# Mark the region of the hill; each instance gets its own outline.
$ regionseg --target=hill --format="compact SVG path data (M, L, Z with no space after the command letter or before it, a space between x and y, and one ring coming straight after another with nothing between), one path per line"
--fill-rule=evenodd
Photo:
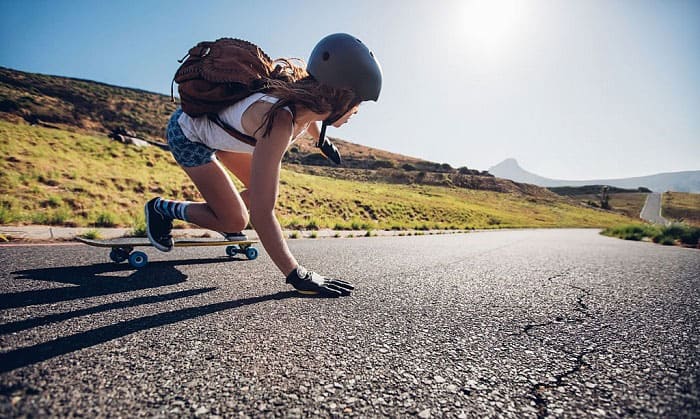
M161 141L167 117L178 107L167 96L141 90L109 85L93 81L23 72L0 67L0 112L17 116L30 123L46 124L66 128L82 129L88 132L107 133L119 128L132 132L141 137Z
M616 179L601 179L577 181L573 180L559 180L546 178L527 171L521 167L515 159L507 159L491 168L487 171L497 177L544 187L582 186L593 185L607 185L621 188L636 189L640 187L645 187L657 192L671 191L700 193L700 171L688 171L656 174L647 176Z
M137 226L143 223L142 208L148 197L161 194L177 199L202 200L200 196L183 171L177 168L170 154L156 147L138 147L111 140L105 137L4 121L0 121L0 150L4 156L0 161L0 224L41 224L79 226ZM367 171L366 179L355 181L305 173L302 165L288 165L282 173L277 213L283 226L287 228L384 229L460 229L516 227L604 227L631 220L610 212L586 208L552 193L528 194L516 188L508 193L469 189L450 186L411 184L394 184L378 181L372 171ZM323 171L323 167L311 168Z

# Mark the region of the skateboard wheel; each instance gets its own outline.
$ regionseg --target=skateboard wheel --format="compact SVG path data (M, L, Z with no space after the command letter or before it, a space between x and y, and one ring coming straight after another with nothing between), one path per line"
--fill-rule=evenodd
M131 253L128 258L130 265L135 268L140 268L144 267L148 263L148 259L147 255L143 252L139 251L138 251Z
M123 262L128 259L129 255L129 253L122 249L116 248L111 250L109 256L112 261L116 263L120 263Z
M258 250L256 248L250 247L245 250L246 257L250 260L253 260L257 258L258 254Z
M226 253L227 255L232 257L239 253L239 247L236 245L226 246Z

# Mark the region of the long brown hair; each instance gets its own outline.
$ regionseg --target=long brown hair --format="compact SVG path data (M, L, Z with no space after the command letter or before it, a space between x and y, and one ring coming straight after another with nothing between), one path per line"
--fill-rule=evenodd
M261 125L258 130L263 129L263 136L267 135L271 132L274 122L276 111L287 106L291 109L293 114L296 115L296 106L302 106L315 113L322 114L330 112L330 120L336 119L340 117L351 108L358 103L356 96L352 90L335 88L320 83L310 76L306 70L303 61L299 59L280 58L273 62L274 68L269 78L260 79L260 87L256 90L264 92L279 99L266 114Z

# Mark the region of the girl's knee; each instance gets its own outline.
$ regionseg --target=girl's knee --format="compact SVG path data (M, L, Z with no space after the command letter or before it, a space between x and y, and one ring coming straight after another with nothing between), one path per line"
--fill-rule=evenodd
M249 220L248 214L241 214L234 216L228 217L225 221L223 230L227 232L238 232L243 230L247 227Z

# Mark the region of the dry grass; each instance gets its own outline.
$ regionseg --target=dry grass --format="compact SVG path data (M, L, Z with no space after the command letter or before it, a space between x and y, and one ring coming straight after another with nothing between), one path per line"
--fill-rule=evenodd
M691 193L667 192L662 195L662 216L668 219L679 221L695 226L700 226L700 194Z
M613 193L609 195L609 202L612 211L618 212L628 217L638 219L647 197L648 193ZM592 203L596 205L600 205L600 195L590 194L572 196L571 198L582 203Z

